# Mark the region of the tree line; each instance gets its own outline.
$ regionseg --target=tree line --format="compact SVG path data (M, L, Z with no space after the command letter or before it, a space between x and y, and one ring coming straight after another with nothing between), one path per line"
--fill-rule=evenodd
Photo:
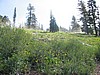
M82 28L80 29L88 35L91 34L95 34L95 36L100 36L100 19L99 14L100 16L99 12L99 8L96 4L96 1L94 0L88 0L86 5L85 2L82 0L78 0L78 9L80 12L80 16L79 21L82 22L82 25L79 25L76 18L75 17L74 15L72 18L71 27L71 31L73 32L79 30L77 29ZM28 14L27 12L28 16L27 14L27 20L25 24L25 25L27 28L31 28L35 29L37 26L37 19L35 14L35 10L34 5L33 7L30 3L28 7L27 6ZM52 32L56 32L60 30L58 26L55 18L53 14L52 15L52 11L50 11L50 22L49 26L50 24L49 31ZM8 23L8 21L10 22L9 18L6 16L2 17L4 16L0 16L0 23L4 23L4 24ZM15 26L16 18L16 6L14 10L13 21L13 26ZM40 29L43 29L43 25L41 26L42 28Z
M41 23L41 28L37 26L37 19L35 14L35 10L34 6L32 6L29 2L29 6L27 8L28 13L26 14L28 14L26 18L27 18L27 20L25 24L25 27L31 29L29 28L36 29L37 28L43 30L43 26ZM56 20L54 16L50 13L51 14L50 17L50 25L49 30L50 32L54 32L59 31L59 28L56 22ZM0 15L0 23L5 23L4 24L5 25L9 25L6 23L10 22L9 26L10 24L11 26L11 22L8 17L9 16L4 16L4 17ZM16 19L16 6L14 9L13 22L12 27L15 27ZM21 27L21 26L20 25L20 27ZM1 25L2 25L2 24L1 24Z

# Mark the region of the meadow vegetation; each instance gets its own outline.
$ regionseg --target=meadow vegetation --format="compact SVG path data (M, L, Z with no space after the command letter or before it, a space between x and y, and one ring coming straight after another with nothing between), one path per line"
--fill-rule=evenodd
M28 73L32 71L35 71L39 73L44 73L48 75L76 75L74 74L83 75L89 75L94 72L96 65L96 61L99 61L100 59L100 37L96 37L88 35L78 34L67 33L61 32L50 33L42 31L36 31L32 30L6 27L0 27L0 75L8 75L23 74Z

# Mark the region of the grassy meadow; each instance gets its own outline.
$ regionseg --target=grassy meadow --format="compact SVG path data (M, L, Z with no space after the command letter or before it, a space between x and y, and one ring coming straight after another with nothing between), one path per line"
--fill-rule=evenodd
M0 75L14 75L18 73L21 74L31 73L29 72L35 71L42 74L43 73L47 75L85 75L89 75L93 74L96 67L96 62L100 60L100 37L94 37L94 36L77 33L68 33L60 32L50 33L48 32L29 29L19 29L7 27L0 27Z

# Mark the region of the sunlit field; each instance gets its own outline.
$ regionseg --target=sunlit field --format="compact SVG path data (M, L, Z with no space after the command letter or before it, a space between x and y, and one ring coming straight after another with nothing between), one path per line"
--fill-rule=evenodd
M30 73L35 72L42 75L42 74L51 75L76 75L74 74L83 75L87 75L94 74L96 66L97 61L99 61L100 59L100 46L99 48L100 42L100 38L89 35L81 34L77 33L59 32L52 33L48 32L35 30L23 29L19 29L7 27L0 27L0 74L2 75L6 74L7 75L22 74Z

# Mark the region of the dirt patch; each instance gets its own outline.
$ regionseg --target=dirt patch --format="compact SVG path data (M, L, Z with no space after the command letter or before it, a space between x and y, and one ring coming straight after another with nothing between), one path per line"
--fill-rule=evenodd
M97 63L95 71L95 75L100 75L100 63Z

